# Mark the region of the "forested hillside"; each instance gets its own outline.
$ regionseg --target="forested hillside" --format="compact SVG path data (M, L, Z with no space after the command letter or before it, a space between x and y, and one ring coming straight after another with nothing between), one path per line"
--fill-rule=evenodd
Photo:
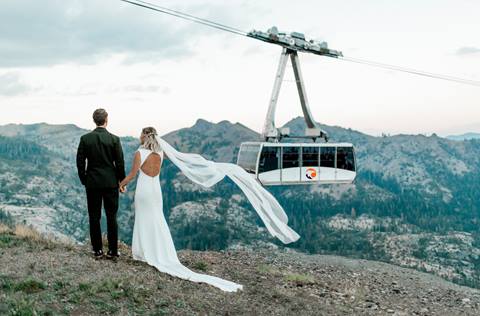
M288 246L309 253L325 253L380 260L435 273L443 277L472 286L479 286L480 268L480 140L454 141L436 136L404 135L373 137L354 130L322 125L329 134L332 141L354 142L358 156L358 177L354 185L268 187L285 209L290 219L290 225L301 234L301 240ZM79 137L86 131L71 125L54 126L45 124L31 125L9 125L0 127L0 203L0 209L14 220L31 224L43 231L82 241L88 236L88 223L83 189L76 176L74 156ZM228 179L209 189L202 188L190 182L167 160L162 171L161 178L165 210L177 247L203 250L250 247L284 247L269 236L241 191ZM234 124L225 121L215 124L199 119L194 126L169 133L163 137L181 151L201 153L205 157L219 161L235 161L241 141L258 140L259 134L238 123ZM134 184L126 194L122 195L119 217L121 239L130 243L134 217L132 207ZM133 138L122 138L128 169L139 142ZM304 127L302 118L297 118L287 124L295 135Z

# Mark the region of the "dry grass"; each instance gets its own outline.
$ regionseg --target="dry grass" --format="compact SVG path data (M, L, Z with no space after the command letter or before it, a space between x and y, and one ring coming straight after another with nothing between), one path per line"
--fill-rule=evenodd
M280 270L270 265L266 264L262 264L257 267L257 270L259 273L272 275L275 276L282 276L283 274Z
M34 229L28 226L22 225L16 225L14 229L14 234L19 237L20 237L33 241L37 242L42 241L45 239L43 235Z
M10 227L9 227L6 225L2 223L0 223L0 234L10 233L11 231Z
M315 279L312 275L306 274L290 273L285 276L285 280L288 282L292 282L298 285L314 284L315 283Z
M53 249L58 247L62 247L68 250L72 250L76 247L74 242L70 240L60 239L50 234L45 234L38 231L33 228L34 227L19 224L12 229L7 227L5 233L12 233L16 237L23 240L27 241L32 244L40 245L44 248L49 249ZM0 233L2 233L2 229L0 227Z

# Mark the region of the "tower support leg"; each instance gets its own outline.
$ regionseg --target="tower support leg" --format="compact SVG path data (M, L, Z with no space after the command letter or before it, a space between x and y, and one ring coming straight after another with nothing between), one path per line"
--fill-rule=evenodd
M275 127L275 115L278 99L288 60L288 57L290 57L296 81L296 84L305 121L307 126L305 133L305 137L311 137L314 141L318 138L323 138L327 141L328 140L327 135L317 124L312 115L310 110L305 86L302 75L298 53L296 51L285 48L283 48L278 66L273 89L267 114L262 133L265 140L273 139L280 140L283 136L288 136L289 132L285 131L279 131L279 129Z
M275 113L280 90L283 80L288 59L289 51L284 47L280 57L274 84L271 96L268 110L262 133L263 137L267 140L270 138L277 138L280 136L279 132L275 126Z

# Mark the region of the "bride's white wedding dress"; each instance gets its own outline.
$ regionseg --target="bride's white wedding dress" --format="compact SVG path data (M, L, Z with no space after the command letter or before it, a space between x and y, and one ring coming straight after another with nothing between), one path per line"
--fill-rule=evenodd
M163 202L159 176L150 177L140 170L139 173L135 195L135 219L132 244L132 254L134 259L144 261L155 267L160 271L181 278L197 282L204 282L215 286L225 291L235 291L243 286L222 279L217 277L196 273L183 266L179 261L169 228L163 213ZM150 150L139 148L142 165L151 152ZM163 151L161 154L163 161Z
M168 225L163 213L163 201L159 175L151 177L143 172L140 167L135 194L135 219L132 243L132 254L134 259L143 261L155 267L160 271L177 277L195 282L202 282L210 284L226 291L232 292L242 289L242 285L216 277L194 272L182 265L178 258ZM169 159L173 163L192 181L205 187L209 187L228 176L241 188L261 218L270 233L285 243L296 241L300 236L287 225L288 219L282 208L273 196L261 186L247 173L237 165L226 163L218 163L207 160L197 154L190 154L178 152L161 138L156 137L163 151L158 154L163 158L165 153ZM139 148L141 160L141 167L152 151L143 148Z

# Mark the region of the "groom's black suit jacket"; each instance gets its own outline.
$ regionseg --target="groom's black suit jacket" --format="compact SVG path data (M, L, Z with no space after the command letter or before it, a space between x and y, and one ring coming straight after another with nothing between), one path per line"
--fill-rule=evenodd
M88 189L118 188L119 182L125 178L124 159L120 138L108 132L105 128L98 127L89 133L82 136L78 147L77 156L77 165L78 173L81 183Z

